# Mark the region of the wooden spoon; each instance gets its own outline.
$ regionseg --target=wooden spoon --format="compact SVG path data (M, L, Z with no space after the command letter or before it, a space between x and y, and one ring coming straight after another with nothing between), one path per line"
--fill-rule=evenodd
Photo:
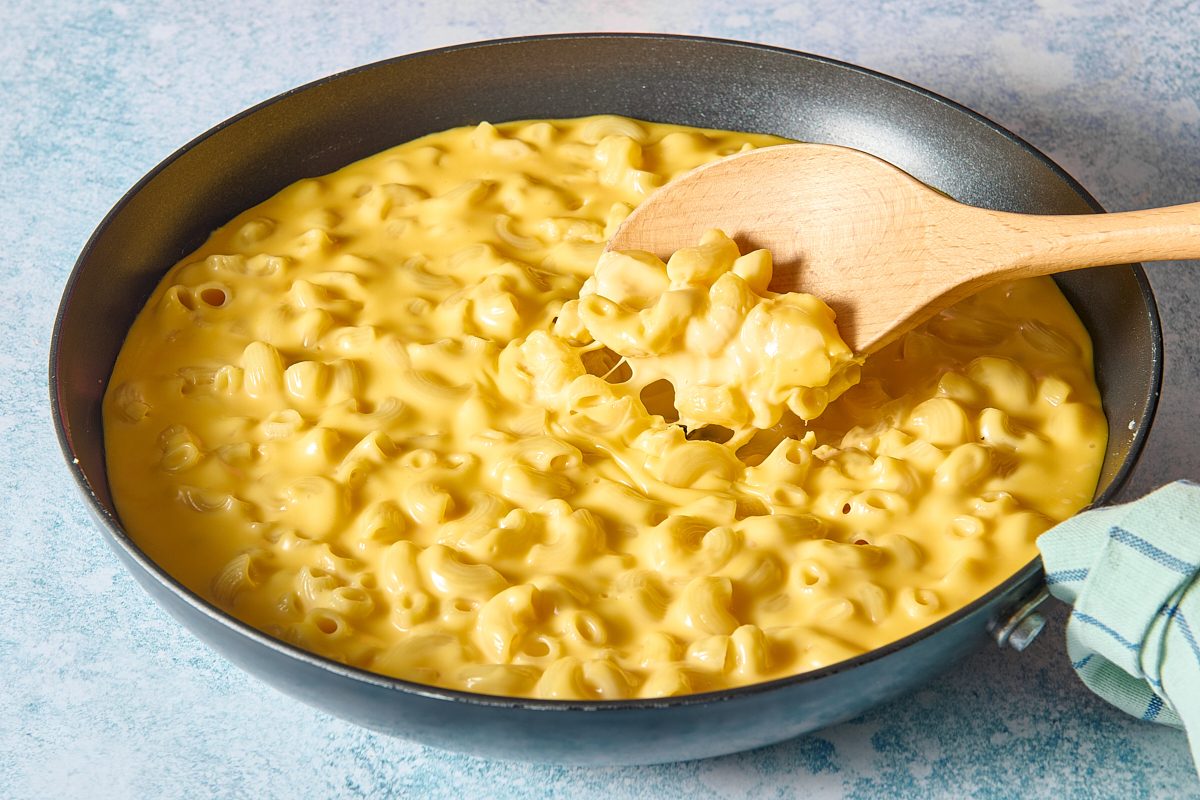
M775 258L772 290L803 291L820 297L834 309L843 338L856 352L871 353L969 294L1001 281L1081 268L1141 261L1200 258L1200 203L1124 213L1038 216L995 211L964 205L927 186L883 160L850 148L815 144L789 144L748 151L697 168L661 188L627 218L606 247L611 250L646 250L664 258L679 248L694 245L706 230L719 227L744 249L767 248Z

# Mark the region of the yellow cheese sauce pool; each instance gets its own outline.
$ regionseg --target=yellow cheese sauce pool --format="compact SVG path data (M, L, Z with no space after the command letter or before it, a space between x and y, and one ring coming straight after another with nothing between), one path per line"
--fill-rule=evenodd
M1049 278L1009 283L968 299L864 362L849 354L826 307L813 297L770 294L768 254L742 254L718 232L664 264L647 256L613 255L596 268L607 236L655 188L690 168L742 149L781 143L773 137L596 117L477 126L436 133L293 186L235 218L168 273L130 329L103 405L109 479L125 529L148 555L195 592L267 633L348 664L423 683L500 695L597 699L664 696L726 688L799 673L887 644L973 601L1035 555L1034 537L1090 502L1097 482L1106 436L1086 330Z

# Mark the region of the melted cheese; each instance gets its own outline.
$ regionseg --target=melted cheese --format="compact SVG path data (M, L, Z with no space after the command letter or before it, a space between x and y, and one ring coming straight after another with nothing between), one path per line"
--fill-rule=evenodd
M654 188L700 163L782 139L596 117L455 129L410 142L316 179L302 181L240 215L169 271L137 319L118 358L104 405L109 478L122 521L145 553L198 594L266 632L345 663L419 682L501 695L587 699L666 696L753 683L830 664L906 636L980 596L1034 556L1036 535L1091 501L1107 435L1085 330L1050 279L1007 283L959 304L860 365L850 356L818 299L767 293L770 264L765 254L739 254L717 234L667 264L630 253L596 265L607 235Z

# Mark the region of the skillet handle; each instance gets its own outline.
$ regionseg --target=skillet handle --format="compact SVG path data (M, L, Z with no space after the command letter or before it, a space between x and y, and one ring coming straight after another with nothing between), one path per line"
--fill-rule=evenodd
M1048 589L1044 583L1039 583L1035 590L1006 612L992 620L988 627L988 631L1000 648L1010 647L1018 652L1022 651L1032 643L1045 627L1046 619L1038 609L1050 597Z

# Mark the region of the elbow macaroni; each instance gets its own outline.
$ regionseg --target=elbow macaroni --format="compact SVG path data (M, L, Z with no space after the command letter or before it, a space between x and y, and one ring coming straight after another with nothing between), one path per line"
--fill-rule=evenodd
M813 297L771 294L769 254L743 253L717 231L665 263L638 252L600 257L606 238L653 189L696 165L779 138L594 117L478 126L427 136L285 190L230 222L168 273L134 324L115 368L103 406L109 475L119 512L131 536L156 562L210 601L275 636L352 665L418 682L493 694L573 699L660 697L750 684L830 664L905 636L978 597L1035 555L1034 537L1091 501L1107 435L1085 330L1049 279L1009 283L964 301L863 363L842 344L829 309Z
M674 420L691 430L714 424L736 431L728 442L733 450L757 430L773 427L787 410L802 420L810 420L859 379L859 366L837 332L832 311L816 297L800 294L776 294L766 290L773 274L770 254L761 250L741 255L735 243L719 231L709 231L697 246L677 251L666 264L647 253L608 253L599 260L594 274L580 289L580 299L566 302L555 324L555 334L586 343L592 340L617 354L631 370L630 384L642 390L660 380L672 384Z

